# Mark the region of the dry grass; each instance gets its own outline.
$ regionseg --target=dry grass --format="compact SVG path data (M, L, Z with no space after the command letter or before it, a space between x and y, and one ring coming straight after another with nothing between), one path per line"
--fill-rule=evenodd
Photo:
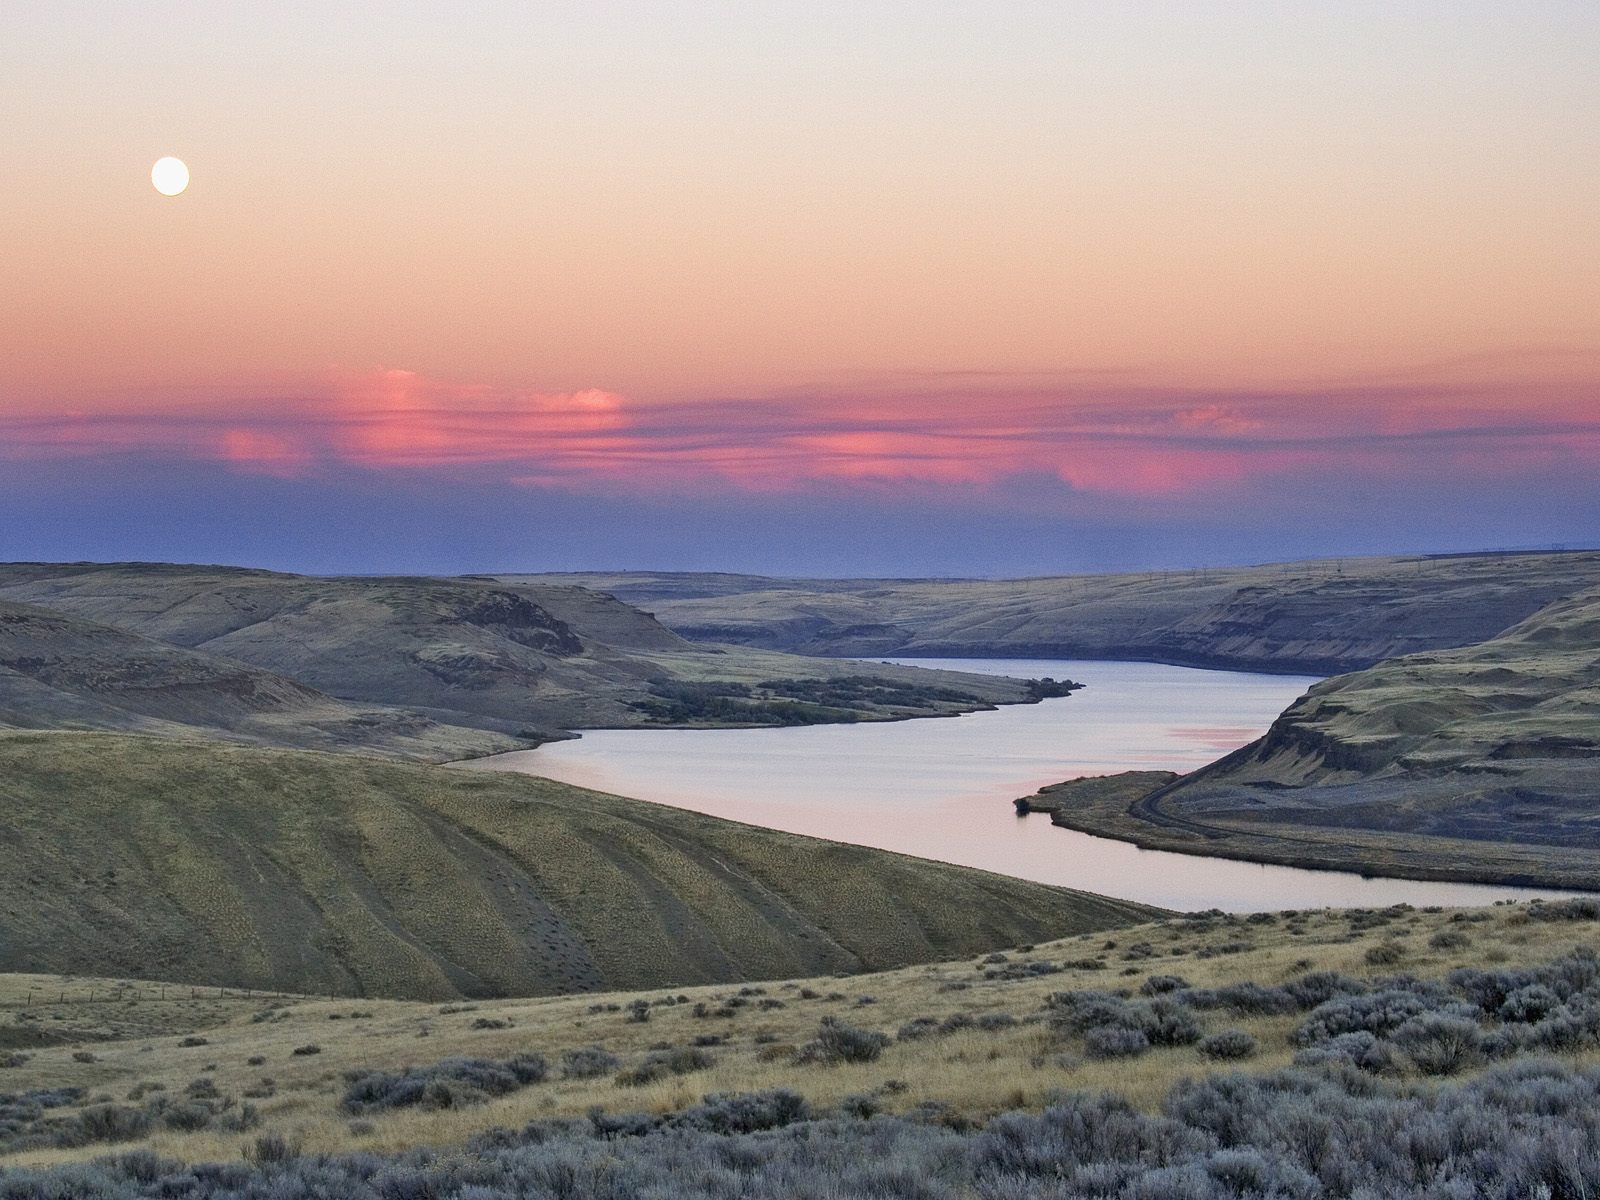
M791 1087L824 1107L853 1094L876 1093L890 1112L935 1100L976 1118L1010 1108L1040 1106L1052 1089L1112 1089L1151 1109L1178 1079L1217 1069L1192 1048L1155 1050L1135 1060L1088 1061L1074 1041L1058 1039L1037 1016L1050 992L1083 988L1135 988L1151 974L1177 974L1199 987L1246 981L1276 985L1312 968L1370 977L1399 970L1430 977L1463 965L1532 966L1597 936L1592 924L1530 922L1518 906L1475 910L1487 919L1458 923L1451 913L1403 912L1387 924L1353 933L1348 914L1328 909L1294 922L1253 923L1246 919L1172 920L1106 934L1088 934L1006 955L1012 962L1102 959L1107 966L1015 980L985 980L982 957L845 978L826 977L767 984L730 1018L693 1015L696 1001L715 1009L740 992L730 985L671 990L689 1002L652 1008L649 1022L632 1022L624 1009L636 995L659 1000L666 991L479 1002L469 1006L339 1000L285 1001L280 1008L234 996L168 1007L166 1028L119 1039L39 1048L25 1065L0 1072L0 1091L73 1084L118 1099L140 1082L159 1082L175 1093L204 1073L235 1096L268 1077L276 1081L273 1095L258 1101L266 1128L282 1132L310 1151L456 1144L478 1132L592 1109L673 1111L711 1092ZM353 1121L340 1110L345 1072L423 1066L457 1054L496 1058L539 1052L556 1064L563 1050L600 1044L630 1065L659 1045L684 1046L702 1034L722 1034L715 1068L639 1088L622 1088L613 1079L551 1080L478 1106L444 1111L396 1110ZM781 1048L809 1040L825 1016L889 1034L914 1018L1011 1012L1021 1023L992 1033L977 1030L889 1045L876 1062L839 1066L795 1065ZM1287 1064L1296 1017L1243 1017L1215 1012L1201 1015L1207 1032L1239 1027L1259 1039L1260 1053L1237 1066L1254 1071ZM148 1144L163 1153L190 1160L235 1157L254 1135L160 1134ZM55 1162L104 1154L104 1146L13 1155L6 1163ZM13 1019L19 995L47 980L13 976L0 979L0 1002ZM1466 931L1471 944L1449 951L1429 947L1430 936L1443 927ZM1400 963L1375 967L1365 955L1379 940L1403 946ZM83 1004L56 1006L67 1029L86 1022ZM182 1035L203 1028L206 1045L181 1047ZM512 1023L505 1029L473 1029L482 1017ZM99 1061L76 1063L71 1054L86 1047ZM1130 948L1142 944L1153 954L1129 961ZM1243 943L1249 949L1217 955L1216 947ZM314 1057L293 1054L308 1043L322 1047ZM782 1001L782 1008L760 1009L763 999Z

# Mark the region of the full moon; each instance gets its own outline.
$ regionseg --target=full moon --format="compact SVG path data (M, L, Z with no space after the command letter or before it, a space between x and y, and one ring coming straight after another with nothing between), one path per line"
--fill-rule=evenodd
M183 162L175 157L167 156L157 160L151 171L151 180L157 191L166 196L175 196L183 192L189 183L189 170Z

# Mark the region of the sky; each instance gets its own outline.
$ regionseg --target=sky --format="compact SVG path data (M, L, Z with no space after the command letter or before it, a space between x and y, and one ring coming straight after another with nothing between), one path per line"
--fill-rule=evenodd
M1600 8L1590 0L1052 3L731 2L370 4L60 2L0 6L0 248L0 558L228 561L316 572L672 568L858 575L1015 574L1600 542ZM182 196L159 196L148 172L166 154L186 160L193 180Z

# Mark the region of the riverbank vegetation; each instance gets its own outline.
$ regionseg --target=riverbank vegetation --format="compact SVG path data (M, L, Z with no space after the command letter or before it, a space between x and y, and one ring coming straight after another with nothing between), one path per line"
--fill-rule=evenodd
M734 681L688 682L657 680L651 682L649 697L632 702L632 707L654 724L669 726L745 725L786 726L855 722L863 717L861 709L797 700L764 684L759 687Z
M750 683L734 680L687 681L660 678L650 681L650 695L631 705L653 724L680 726L731 725L802 725L937 715L995 707L976 693L934 684L888 679L873 675L851 675L832 678L779 678ZM1022 681L1026 703L1068 695L1082 684L1048 678Z

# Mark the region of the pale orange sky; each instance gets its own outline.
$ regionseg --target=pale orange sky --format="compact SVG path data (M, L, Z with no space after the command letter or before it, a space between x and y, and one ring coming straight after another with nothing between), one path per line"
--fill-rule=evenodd
M461 478L577 496L861 489L908 504L919 487L976 489L965 503L1037 506L1038 479L1072 497L1149 502L1140 520L1232 519L1318 477L1349 488L1347 520L1436 483L1430 527L1476 537L1451 489L1479 480L1512 537L1555 536L1540 489L1600 486L1600 12L1591 1L1151 0L1147 3L719 3L347 4L67 3L0 8L0 140L10 184L0 198L0 472L42 463L21 490L75 485L66 463L95 459L118 480L163 455L222 475L297 482L305 495L347 474ZM165 153L189 163L192 186L176 199L156 194L148 170Z
M0 17L0 91L13 183L0 206L8 262L0 302L0 356L9 406L95 406L198 389L239 395L316 386L333 371L395 366L437 377L551 391L603 386L641 399L759 393L862 371L1111 369L1163 384L1254 385L1365 377L1439 359L1526 347L1600 346L1600 23L1592 5L1521 5L662 5L633 20L603 7L478 7L452 22L396 7L272 20L267 6L70 4ZM148 164L165 152L187 159L194 184L174 201L150 189Z

